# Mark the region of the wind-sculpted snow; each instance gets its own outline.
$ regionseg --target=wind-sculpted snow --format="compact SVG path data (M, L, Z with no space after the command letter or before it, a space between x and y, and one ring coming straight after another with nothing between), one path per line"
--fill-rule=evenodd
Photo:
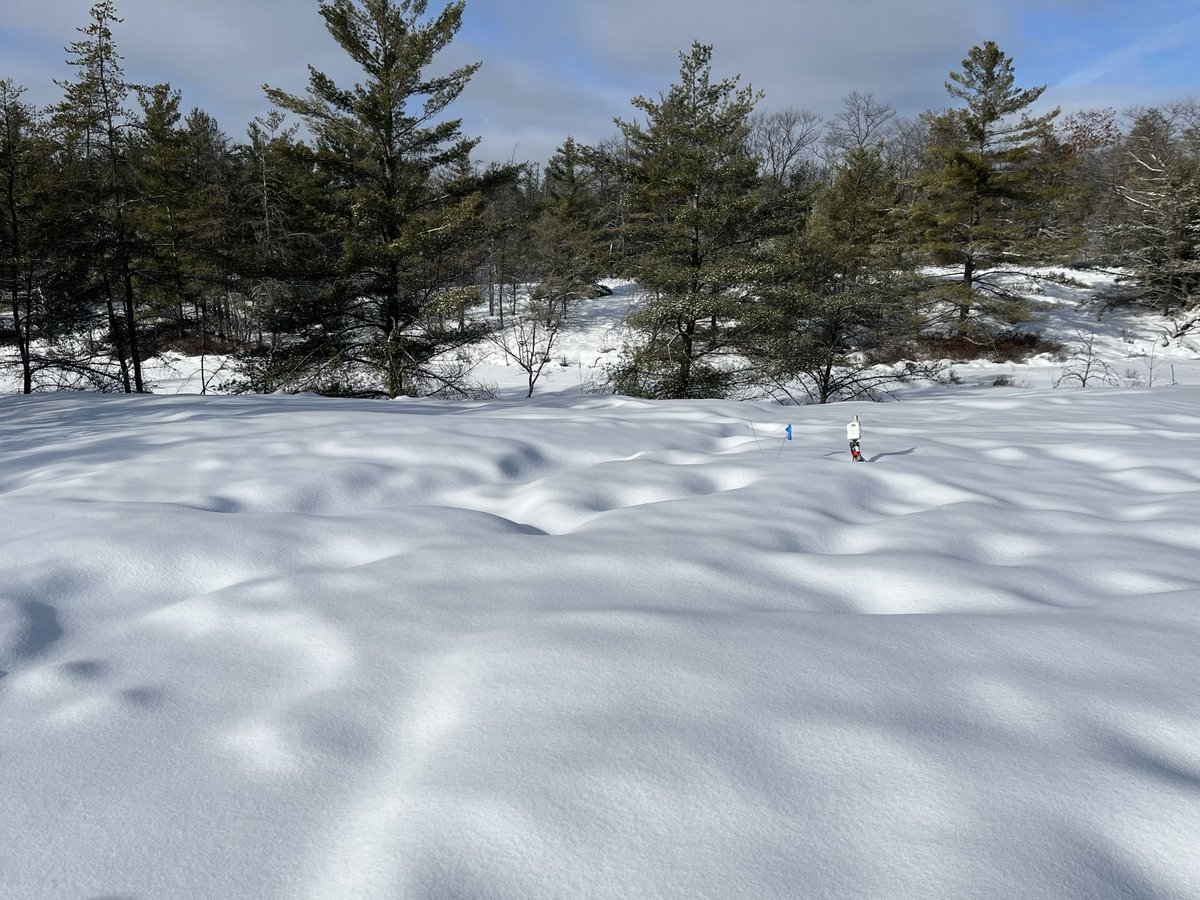
M0 398L0 898L943 898L988 897L1107 898L1200 897L1200 387L1082 392L967 390L935 400L797 408L715 402L650 403L606 396L514 403L352 402L306 397L255 398L46 396ZM862 416L866 464L852 464L842 435L850 414Z

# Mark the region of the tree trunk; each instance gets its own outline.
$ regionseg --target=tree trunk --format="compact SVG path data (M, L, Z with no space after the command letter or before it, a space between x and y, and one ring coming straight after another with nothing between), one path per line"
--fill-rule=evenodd
M26 315L22 318L20 299L20 287L15 277L11 289L11 306L19 353L22 365L22 392L26 394L32 393L32 380L31 357L29 326L29 311L30 301L26 302Z
M30 327L32 300L32 272L22 272L21 261L22 246L21 237L21 220L16 192L16 173L10 170L6 182L6 201L11 237L8 248L11 261L11 306L18 347L22 365L22 377L23 393L32 394L31 347ZM23 280L24 282L26 316L22 318L20 299Z
M132 393L129 367L127 359L126 343L121 322L117 315L112 296L111 281L105 276L105 296L108 321L113 344L117 354L123 388L125 393Z
M832 354L827 360L819 384L819 404L828 404L831 398L832 393L831 388L832 383L833 359Z
M972 305L974 274L974 257L967 257L964 266L962 285L962 296L959 301L959 317L960 323L966 321L969 317Z
M123 302L125 323L134 383L135 392L140 394L145 392L138 342L135 297L131 270L126 259L122 261L122 275L124 294Z
M695 342L694 337L696 329L696 320L689 320L682 334L683 340L683 355L680 363L678 393L681 397L686 397L690 388L692 367Z

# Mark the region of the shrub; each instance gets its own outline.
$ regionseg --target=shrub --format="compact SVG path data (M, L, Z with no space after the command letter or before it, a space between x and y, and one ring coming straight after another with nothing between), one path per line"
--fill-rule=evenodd
M1032 332L1010 329L990 336L975 337L960 333L937 335L924 335L917 341L925 358L947 358L958 363L979 359L986 359L993 362L1019 362L1042 353L1061 353L1064 347L1061 343Z

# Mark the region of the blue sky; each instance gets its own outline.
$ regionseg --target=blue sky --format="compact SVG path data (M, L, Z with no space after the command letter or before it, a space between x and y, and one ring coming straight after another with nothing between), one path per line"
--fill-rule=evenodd
M677 71L677 54L696 39L714 44L717 75L736 74L767 93L763 108L804 107L829 115L850 90L869 92L908 116L947 103L943 83L972 45L992 38L1014 59L1021 86L1048 85L1045 102L1071 109L1090 106L1130 107L1200 94L1200 0L1009 0L1005 3L968 0L747 0L721 4L679 0L468 0L463 30L444 56L448 65L479 59L485 66L455 108L469 134L483 136L479 156L494 159L545 159L568 134L590 143L614 134L613 116L631 117L630 97L665 90ZM307 63L351 82L355 75L325 30L315 0L117 0L124 21L115 34L131 80L169 81L184 92L184 103L214 113L231 136L241 138L250 119L269 110L260 88L263 81L297 92L304 88ZM0 75L26 85L30 101L47 104L59 96L52 79L68 77L63 48L87 21L90 0L7 0L0 30Z

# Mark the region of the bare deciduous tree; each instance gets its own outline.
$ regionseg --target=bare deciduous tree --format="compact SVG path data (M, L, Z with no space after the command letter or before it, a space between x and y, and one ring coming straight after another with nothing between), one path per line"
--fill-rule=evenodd
M1054 382L1054 387L1074 383L1086 388L1090 383L1099 382L1111 386L1121 386L1122 382L1116 370L1099 356L1094 346L1096 338L1094 333L1086 335L1081 332L1076 332L1079 343L1060 376Z
M823 120L819 113L806 109L786 108L768 113L756 113L751 118L750 125L749 148L752 154L761 160L761 173L764 180L779 187L789 186L810 160L811 152L820 139Z
M834 167L852 151L877 149L881 147L896 119L894 107L877 100L873 93L854 91L844 98L842 110L830 120L825 134L823 151L826 162Z
M491 340L503 353L507 361L514 364L525 373L527 382L526 399L532 397L535 386L546 366L550 363L552 354L565 328L573 321L573 307L567 301L535 289L525 303L518 306L505 325L492 333Z
M895 117L882 135L882 154L885 160L895 168L897 178L903 183L911 181L918 172L930 140L930 131L927 123L922 118Z

